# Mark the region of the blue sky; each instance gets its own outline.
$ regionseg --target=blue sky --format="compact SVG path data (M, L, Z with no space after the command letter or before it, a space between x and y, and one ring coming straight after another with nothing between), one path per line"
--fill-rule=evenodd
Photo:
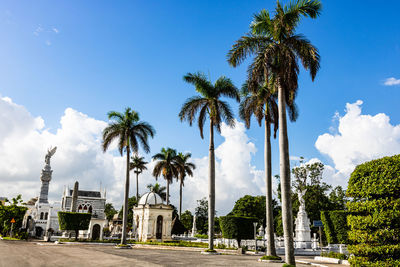
M0 94L25 107L34 117L42 116L49 131L56 131L66 108L70 107L99 120L106 120L106 113L111 110L121 111L128 106L138 111L142 119L152 124L157 129L157 135L151 142L151 154L157 153L164 145L183 151L191 151L195 157L207 156L209 139L201 140L197 129L180 122L177 115L184 100L195 94L194 87L183 82L182 76L188 72L203 71L213 80L222 75L230 77L238 87L244 82L247 63L235 70L226 63L226 55L235 40L247 32L253 14L264 8L272 11L276 1L259 1L31 1L2 1L0 11ZM374 115L382 112L390 117L390 122L395 125L400 123L398 105L400 94L400 86L383 86L384 80L390 77L400 79L400 21L397 13L400 8L400 1L346 1L331 0L323 2L322 15L316 20L305 19L298 31L304 34L319 48L322 60L321 69L314 83L310 81L309 74L301 70L297 103L301 112L298 121L289 125L290 155L311 158L318 157L328 164L332 164L331 158L321 155L314 145L319 135L330 132L329 128L337 126L332 119L336 111L344 115L345 104L363 100L362 113ZM254 123L247 134L258 150L251 162L259 169L263 169L263 130ZM274 174L278 172L278 146L274 141L273 154ZM231 102L233 109L237 115L238 104ZM216 137L217 144L222 142L224 138Z

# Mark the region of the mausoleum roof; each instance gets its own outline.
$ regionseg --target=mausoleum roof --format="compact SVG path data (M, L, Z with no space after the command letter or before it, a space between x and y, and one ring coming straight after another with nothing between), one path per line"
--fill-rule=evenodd
M148 205L146 204L152 205L163 204L163 201L161 197L157 194L153 192L149 192L145 194L144 194L140 199L138 203L140 205Z

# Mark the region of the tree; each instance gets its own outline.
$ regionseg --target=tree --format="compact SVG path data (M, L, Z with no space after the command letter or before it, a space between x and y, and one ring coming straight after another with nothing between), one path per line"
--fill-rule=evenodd
M349 200L346 196L346 192L341 186L337 186L330 192L329 197L329 199L331 203L331 210L345 210L347 209L346 204Z
M166 201L166 191L165 193L166 187L164 186L162 186L158 183L153 184L148 184L147 187L149 190L157 194L161 197L163 201Z
M294 104L294 99L298 88L299 60L305 69L310 71L313 81L319 69L320 56L317 49L302 35L297 34L296 30L302 17L315 18L319 16L322 6L318 0L296 0L284 6L278 0L274 15L271 19L269 12L264 9L259 13L255 15L250 27L251 32L238 40L228 54L228 62L234 67L239 66L249 55L256 55L248 70L250 82L259 83L273 77L278 90L279 135L280 169L282 192L282 215L284 228L285 246L285 258L287 263L295 265L294 255L291 194L289 148L286 117L286 107Z
M138 201L136 198L136 196L133 196L128 199L128 204L127 223L127 228L130 229L131 229L133 220L133 208L138 205ZM119 214L119 217L122 217L123 215L124 206L122 206L121 209L118 214Z
M106 217L108 221L112 221L114 215L118 213L115 209L111 203L106 203L105 206L105 210L104 210Z
M121 244L126 244L127 221L128 209L127 211L129 194L129 174L130 170L129 165L130 150L137 154L139 149L139 144L146 153L150 152L150 148L148 144L148 137L154 138L155 131L151 125L146 122L140 121L139 114L129 108L126 108L124 113L114 111L108 112L108 119L111 121L108 126L104 129L102 147L104 152L106 152L113 141L118 139L118 149L122 157L123 155L123 151L126 150L126 175L124 199L123 222Z
M187 210L181 214L181 218L180 220L187 230L188 229L192 229L193 225L193 217L192 213L188 210Z
M208 226L207 222L209 214L209 206L207 198L203 198L199 200L197 200L197 207L195 208L196 222L197 231L201 234L206 234L208 230Z
M201 73L189 73L183 77L187 83L193 84L200 95L192 97L186 100L181 109L179 116L181 121L188 121L191 127L196 118L198 112L198 119L197 119L201 137L203 140L203 129L205 122L208 116L210 123L209 163L209 210L208 223L210 227L208 231L209 240L209 250L214 250L213 240L214 238L214 227L215 201L215 164L214 141L214 128L220 133L222 121L225 121L230 127L234 127L235 123L233 114L227 102L221 100L219 99L223 96L234 99L239 102L240 98L237 88L233 84L231 80L223 76L221 77L213 84Z
M59 225L61 230L71 230L75 231L75 240L78 240L79 230L86 230L89 228L89 224L91 219L91 214L89 213L66 212L59 211L61 212L58 212Z
M131 157L131 161L129 166L130 170L134 170L134 172L136 175L136 199L139 199L139 189L138 178L139 174L143 172L145 170L147 170L146 164L149 163L144 160L144 157L140 157L137 155L135 155Z
M158 153L153 156L153 160L157 161L154 167L153 171L153 175L156 179L162 174L167 183L167 187L166 198L167 205L169 205L169 184L172 183L174 177L179 177L179 169L180 167L179 162L179 158L176 150L168 147L169 148L162 148L160 153Z
M349 181L346 194L352 200L346 204L350 213L347 217L347 222L351 229L348 234L351 243L348 247L349 253L354 255L349 260L352 266L400 266L400 159L400 155L387 157L367 162L357 166L351 175Z
M5 199L5 203L8 205L3 205L0 201L0 234L5 235L3 236L10 234L11 226L11 220L14 219L15 221L13 228L13 232L18 235L22 233L18 232L22 225L23 219L26 212L27 208L21 205L23 202L22 197L23 196L19 195L11 199L11 202L9 199Z
M180 188L180 193L179 212L179 218L181 218L182 204L182 189L184 185L184 182L186 175L193 176L193 171L196 167L194 163L188 162L191 156L191 153L185 153L187 154L179 153L178 156L179 160L178 161L180 166L179 171L179 176Z
M272 170L271 155L271 143L270 139L271 135L271 124L274 124L274 137L275 139L278 125L278 110L276 102L276 95L273 90L273 89L266 86L254 86L250 83L246 82L242 88L242 98L239 110L240 118L244 120L247 128L250 128L251 117L254 115L260 127L263 120L265 125L265 142L264 157L265 169L266 191L266 231L268 238L267 237L268 242L266 255L272 256L276 256L274 233L272 199L272 175L271 168Z
M285 258L287 263L295 265L293 235L291 192L289 150L286 115L287 106L293 105L298 88L299 60L304 68L310 72L313 81L319 69L320 56L318 50L302 35L295 33L302 17L318 18L322 7L321 3L317 0L295 0L284 6L278 0L274 15L271 19L269 12L264 9L259 13L255 15L250 27L251 32L238 40L228 54L228 62L234 67L239 66L249 55L255 55L255 59L248 69L250 82L259 83L263 81L268 81L268 77L273 77L278 90L279 137L280 163L280 171L282 191L282 212L285 242Z

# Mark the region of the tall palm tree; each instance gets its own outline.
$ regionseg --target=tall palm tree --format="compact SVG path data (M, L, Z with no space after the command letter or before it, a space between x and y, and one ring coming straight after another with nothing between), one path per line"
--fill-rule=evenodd
M145 170L147 170L146 164L149 163L144 160L144 157L140 157L137 155L135 155L131 157L131 161L129 166L130 170L134 170L134 172L136 175L136 197L137 201L139 201L139 197L138 180L139 174L143 172Z
M252 82L267 80L273 73L278 91L279 135L280 163L280 171L282 191L282 212L285 243L285 261L290 264L295 264L294 253L291 193L289 151L286 115L286 105L292 105L298 89L299 62L309 71L313 81L320 67L320 58L318 50L309 40L302 35L295 33L302 17L318 18L322 7L319 0L295 0L284 6L278 0L274 15L271 19L269 12L264 9L260 13L256 14L250 27L251 31L248 35L241 37L233 46L228 55L228 62L235 67L242 63L249 55L255 55L255 59L248 69L249 79Z
M157 160L156 164L153 170L153 176L157 178L162 174L167 183L167 187L166 198L167 205L169 205L169 184L172 183L173 179L178 177L179 173L179 159L177 155L177 150L170 148L162 148L160 153L158 153L153 156L153 160Z
M182 204L182 189L184 185L184 182L186 175L191 176L193 176L193 171L196 167L194 163L188 162L191 156L191 153L185 153L187 154L179 153L178 153L180 169L179 167L179 177L178 177L180 184L180 193L179 212L179 218L181 218Z
M153 184L148 184L146 187L151 191L157 194L165 201L166 201L166 191L165 193L166 187L164 186L162 186L158 183Z
M224 120L230 127L234 127L235 121L231 110L227 102L221 100L219 99L223 96L234 99L239 102L240 98L238 90L233 84L231 80L223 76L221 77L213 84L201 73L189 73L184 76L184 81L194 85L197 91L200 95L192 97L186 100L181 109L179 116L181 121L187 120L191 126L195 120L198 112L199 115L197 120L201 138L203 139L203 129L205 122L208 116L210 123L209 163L209 198L208 202L209 206L208 213L208 226L209 250L213 250L215 205L215 165L214 142L214 127L219 133L221 130L221 124Z
M129 186L129 159L131 150L137 155L140 146L147 154L150 150L148 142L149 135L152 139L154 137L155 131L151 125L146 122L140 121L139 115L136 111L126 108L124 113L114 111L108 112L108 119L111 121L108 126L104 129L102 147L103 151L106 152L110 145L114 140L118 140L118 149L122 157L123 155L123 151L126 150L126 175L124 199L123 214L123 224L121 244L126 244L126 236L127 224L128 208Z

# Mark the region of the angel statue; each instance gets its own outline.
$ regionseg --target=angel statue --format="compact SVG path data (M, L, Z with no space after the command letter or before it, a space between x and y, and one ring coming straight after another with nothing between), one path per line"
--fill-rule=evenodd
M305 208L305 203L304 196L307 190L307 189L300 190L299 188L298 193L298 198L300 203L300 207Z
M51 158L55 153L57 149L57 147L53 147L55 148L50 147L48 150L48 151L45 157L45 163L48 165L50 165L50 160Z

